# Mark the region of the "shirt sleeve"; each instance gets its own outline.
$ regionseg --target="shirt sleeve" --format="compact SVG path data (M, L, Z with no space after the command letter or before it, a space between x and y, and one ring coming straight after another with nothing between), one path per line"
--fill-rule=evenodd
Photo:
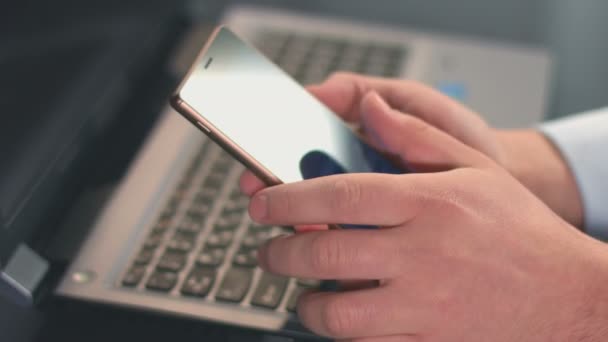
M581 195L583 203L585 228L589 234L603 240L608 240L608 108L588 112L543 124L540 129L555 145L561 152L573 173Z

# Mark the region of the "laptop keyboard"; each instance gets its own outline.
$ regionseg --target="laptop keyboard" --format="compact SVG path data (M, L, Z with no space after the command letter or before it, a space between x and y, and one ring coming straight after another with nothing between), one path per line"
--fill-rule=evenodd
M331 73L337 71L348 71L376 76L393 77L398 75L407 58L407 49L402 45L396 45L366 41L348 40L343 38L275 31L265 31L257 38L257 47L269 58L279 65L288 73L302 84L312 84L321 82Z
M248 199L239 191L237 179L244 168L215 144L206 143L192 160L152 228L131 260L120 281L122 287L176 296L202 299L235 305L287 312L294 312L297 298L305 289L319 287L320 282L308 279L292 279L263 272L257 265L256 249L268 239L288 231L281 227L255 224L247 214ZM343 39L274 31L262 31L257 40L257 47L302 84L316 83L321 81L334 71L342 70L381 76L397 76L407 56L407 50L399 44L394 46L362 41L350 41Z
M316 287L318 282L307 280L301 282L263 272L257 266L256 249L269 238L287 232L286 228L256 224L246 215L248 200L239 190L237 179L244 168L214 144L206 143L193 160L142 244L131 265L122 278L122 286L172 295L205 298L223 302L235 303L269 309L277 309L285 301L284 311L294 308L287 305L291 298L286 296L289 284L292 293L301 292L300 287ZM245 300L250 292L249 299Z

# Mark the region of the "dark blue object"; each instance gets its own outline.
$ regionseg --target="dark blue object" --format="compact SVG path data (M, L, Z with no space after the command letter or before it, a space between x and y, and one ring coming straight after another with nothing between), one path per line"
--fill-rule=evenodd
M300 162L300 171L304 179L308 179L338 174L343 174L348 173L348 170L332 157L326 153L318 150L312 151L303 156ZM378 152L363 142L359 142L366 163L371 171L376 173L399 174L405 173L402 169L397 167ZM378 226L366 225L340 224L340 227L350 229L374 229Z

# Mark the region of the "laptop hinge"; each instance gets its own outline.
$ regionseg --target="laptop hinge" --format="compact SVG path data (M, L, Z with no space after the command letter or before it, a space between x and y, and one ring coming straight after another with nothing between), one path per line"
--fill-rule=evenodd
M0 269L0 293L13 302L25 306L31 306L34 302L34 294L39 285L49 269L49 263L30 248L24 244L20 244L14 253L9 259L5 266Z

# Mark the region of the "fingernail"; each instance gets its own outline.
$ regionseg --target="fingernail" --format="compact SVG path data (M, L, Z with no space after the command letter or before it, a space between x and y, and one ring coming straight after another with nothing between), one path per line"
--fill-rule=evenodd
M250 205L250 215L253 220L258 221L264 220L267 216L267 204L268 200L267 195L261 194L263 195L257 195L252 198Z

